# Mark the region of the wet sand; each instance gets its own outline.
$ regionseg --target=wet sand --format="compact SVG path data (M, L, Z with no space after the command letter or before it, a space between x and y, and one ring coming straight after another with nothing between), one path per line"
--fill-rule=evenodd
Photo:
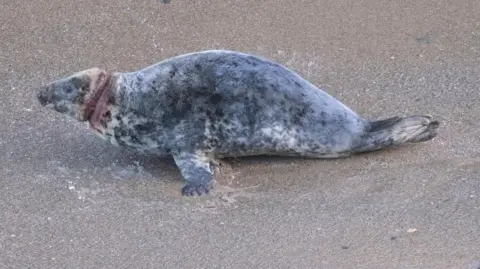
M32 2L3 0L0 12L0 127L0 268L387 268L469 268L480 268L480 5L477 0L442 1L275 1L171 1L170 5L155 1L79 1L39 0ZM30 87L94 66L114 71L132 71L175 55L204 49L230 49L261 55L290 67L365 117L376 119L399 115L431 113L442 122L439 137L429 142L336 160L305 160L290 158L256 157L230 161L217 172L214 194L200 198L181 198L179 191L183 183L172 161L141 155L111 146L91 134L84 125L41 108Z

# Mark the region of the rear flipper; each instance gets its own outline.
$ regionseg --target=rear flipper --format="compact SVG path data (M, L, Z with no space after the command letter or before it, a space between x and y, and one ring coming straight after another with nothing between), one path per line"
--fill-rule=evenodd
M362 136L354 150L356 152L365 152L379 150L381 149L406 143L415 143L427 141L433 139L437 134L437 130L439 126L439 121L433 120L432 116L424 115L422 116L412 116L403 118L397 117L384 120L371 122L367 133Z

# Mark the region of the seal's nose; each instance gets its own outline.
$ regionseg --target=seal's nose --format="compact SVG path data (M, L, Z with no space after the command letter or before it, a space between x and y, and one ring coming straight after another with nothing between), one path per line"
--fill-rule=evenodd
M36 93L37 98L42 106L44 106L50 103L50 100L49 95L46 90L45 88L42 88L37 90L37 95Z

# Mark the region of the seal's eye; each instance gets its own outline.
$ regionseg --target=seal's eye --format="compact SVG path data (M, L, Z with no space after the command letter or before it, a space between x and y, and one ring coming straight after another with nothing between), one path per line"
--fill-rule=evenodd
M73 87L71 88L78 89L78 91L84 93L82 92L87 92L89 89L89 85L86 81L81 79L82 78L80 78L76 77L72 78Z
M68 94L69 94L73 92L73 89L72 88L68 88L64 91Z

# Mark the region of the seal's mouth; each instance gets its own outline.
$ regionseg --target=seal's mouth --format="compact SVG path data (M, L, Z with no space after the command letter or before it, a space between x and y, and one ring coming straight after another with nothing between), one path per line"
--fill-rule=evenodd
M101 118L107 107L109 98L111 94L110 86L111 79L111 75L105 72L102 72L95 86L91 91L85 98L84 102L85 108L84 115L84 119L89 121L93 126L97 126L100 122Z

